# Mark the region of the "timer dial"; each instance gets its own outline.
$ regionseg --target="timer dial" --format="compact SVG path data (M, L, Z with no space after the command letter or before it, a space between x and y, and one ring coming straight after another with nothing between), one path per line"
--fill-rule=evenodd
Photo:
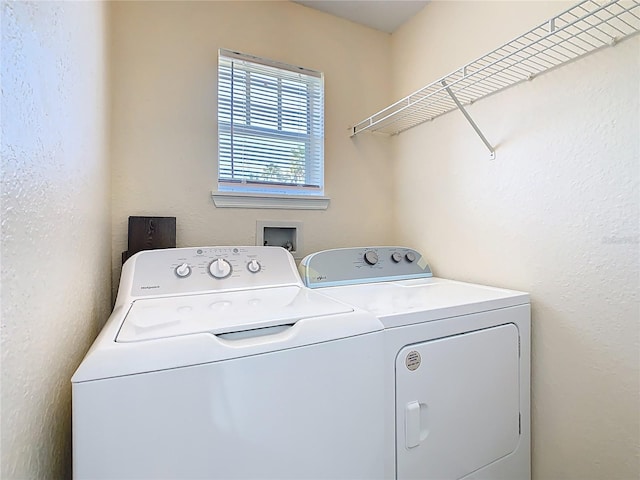
M229 262L222 258L218 258L212 262L209 266L209 272L214 278L221 279L228 277L232 273L232 268Z
M374 265L377 264L378 260L378 256L376 252L372 251L366 251L364 255L364 259L366 263L370 265Z

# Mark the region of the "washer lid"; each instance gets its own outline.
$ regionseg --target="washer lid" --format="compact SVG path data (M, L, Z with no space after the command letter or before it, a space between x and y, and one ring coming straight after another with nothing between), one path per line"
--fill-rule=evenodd
M142 299L134 301L125 318L116 338L116 342L134 342L200 333L224 334L284 325L291 325L304 318L317 317L353 312L352 308L322 295L297 286L288 286L221 293Z

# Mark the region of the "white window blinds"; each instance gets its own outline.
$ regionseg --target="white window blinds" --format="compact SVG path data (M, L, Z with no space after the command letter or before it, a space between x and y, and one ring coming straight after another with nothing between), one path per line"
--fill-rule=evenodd
M324 101L322 73L220 49L219 56L218 85L218 139L219 145L218 178L218 190L225 191L304 194L323 195Z

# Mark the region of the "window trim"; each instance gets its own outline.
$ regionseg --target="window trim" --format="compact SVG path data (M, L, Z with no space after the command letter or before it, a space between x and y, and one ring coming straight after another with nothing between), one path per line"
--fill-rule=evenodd
M330 202L330 198L325 196L313 195L297 195L269 194L242 192L230 192L212 191L211 195L215 206L219 208L247 208L270 209L322 210L326 210L329 206Z

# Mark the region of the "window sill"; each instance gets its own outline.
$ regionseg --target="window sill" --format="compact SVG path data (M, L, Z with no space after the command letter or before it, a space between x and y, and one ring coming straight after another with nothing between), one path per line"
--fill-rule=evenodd
M253 193L222 192L213 191L211 196L216 207L221 208L250 208L273 209L296 209L319 210L325 210L329 207L330 198L322 196L290 195L257 194Z

